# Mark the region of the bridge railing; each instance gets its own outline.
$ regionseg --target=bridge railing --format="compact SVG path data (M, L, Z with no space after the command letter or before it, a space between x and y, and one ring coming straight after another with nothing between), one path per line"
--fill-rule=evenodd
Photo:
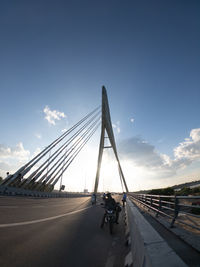
M170 223L170 227L173 227L175 222L177 222L197 230L200 231L200 196L169 196L159 195L141 194L129 193L129 198L134 201L145 206L156 213L156 216L160 215L164 216L168 218Z
M20 196L29 197L33 197L56 198L63 198L82 197L87 197L92 195L90 193L66 192L52 191L54 192L47 192L35 191L19 188L4 186L0 186L0 195L9 196Z

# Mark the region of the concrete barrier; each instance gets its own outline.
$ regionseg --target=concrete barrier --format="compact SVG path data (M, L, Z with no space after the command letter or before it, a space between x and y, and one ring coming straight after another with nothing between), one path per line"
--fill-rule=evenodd
M187 266L177 254L170 248L166 242L155 230L145 219L134 204L128 199L127 204L128 224L131 243L131 247L132 265L134 267L176 267L185 267ZM125 265L130 266L130 263ZM129 256L130 259L130 253Z

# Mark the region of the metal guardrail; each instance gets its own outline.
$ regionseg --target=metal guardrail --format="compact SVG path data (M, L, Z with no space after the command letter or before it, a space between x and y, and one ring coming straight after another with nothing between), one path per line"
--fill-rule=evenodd
M170 227L173 227L175 222L176 221L199 231L200 231L200 196L169 196L159 195L141 194L129 193L128 195L130 199L134 200L152 210L156 213L156 216L161 215L168 217L170 220Z
M65 198L80 197L84 197L92 195L90 194L81 193L65 192L45 192L35 191L19 188L4 186L0 186L0 195L15 196L35 197L54 198Z

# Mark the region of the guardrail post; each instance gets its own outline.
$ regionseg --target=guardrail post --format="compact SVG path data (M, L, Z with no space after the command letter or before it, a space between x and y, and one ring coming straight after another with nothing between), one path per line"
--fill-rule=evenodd
M150 205L152 208L152 195L150 198Z
M161 197L159 195L159 205L157 213L156 212L156 216L157 218L160 210L161 212L162 206Z
M176 196L175 194L174 203L174 219L173 217L172 221L170 225L170 229L171 228L175 225L174 224L179 212L179 200Z

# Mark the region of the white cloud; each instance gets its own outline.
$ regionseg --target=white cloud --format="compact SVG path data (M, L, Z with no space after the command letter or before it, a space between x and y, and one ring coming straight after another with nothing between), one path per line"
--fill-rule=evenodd
M67 131L68 130L65 128L60 131L63 133Z
M155 147L144 140L140 137L134 137L130 139L125 140L120 144L119 149L120 153L123 158L127 160L131 160L135 166L142 167L156 172L157 173L159 172L161 176L171 175L175 175L177 171L183 169L195 161L200 159L200 129L193 129L190 133L190 138L187 138L174 149L174 159L170 158L168 155L160 153L156 151Z
M13 173L15 172L32 158L33 158L41 152L41 150L38 146L33 153L34 154L30 154L29 150L25 150L22 143L21 142L14 147L8 147L4 145L0 144L0 176L5 177L7 171L11 172L9 173Z
M115 130L116 128L117 133L120 133L121 129L120 128L120 121L117 121L115 125L113 122L112 126Z
M162 162L164 166L168 166L171 167L172 165L172 160L171 159L168 155L164 154L160 154L160 156L162 160Z
M180 143L174 150L174 154L177 159L181 159L182 158L190 160L200 159L200 128L196 128L198 129L192 129L190 133L190 138L186 138L184 142Z
M132 123L136 120L133 118L130 119L131 123Z
M67 116L63 113L65 112L60 112L56 110L49 110L51 109L47 106L46 106L43 111L45 114L45 118L50 124L55 125L55 121L58 120L62 119L60 118L64 118Z
M20 142L14 147L8 147L4 145L0 144L0 158L16 158L20 161L27 160L29 158L30 154L30 152L29 151L24 149L22 142Z
M123 141L120 145L119 150L123 157L130 159L132 159L137 166L141 166L152 169L159 168L164 165L166 165L165 156L162 156L156 151L154 146L148 143L140 137L133 137L133 138Z
M20 142L14 147L10 147L0 144L0 176L6 177L5 176L7 171L10 171L8 172L13 173L14 172L26 162L30 159L30 154L29 150L25 150L23 146L22 142Z
M37 133L34 135L39 139L43 138L42 137L41 134Z

